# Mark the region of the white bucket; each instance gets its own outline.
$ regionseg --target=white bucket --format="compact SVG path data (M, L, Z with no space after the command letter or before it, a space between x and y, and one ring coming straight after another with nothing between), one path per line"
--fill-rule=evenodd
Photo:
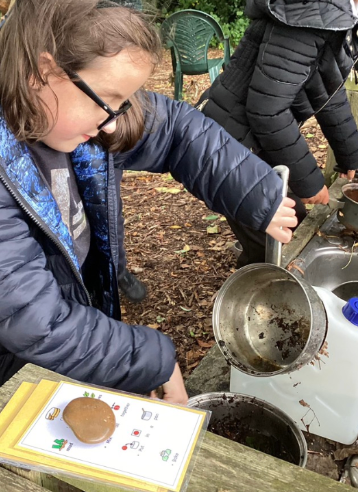
M358 437L358 327L346 319L341 310L346 302L324 288L314 287L323 302L327 313L328 329L323 348L312 362L291 373L265 378L259 378L245 374L234 368L231 369L230 391L242 393L260 398L277 406L290 416L299 425L302 430L345 444L352 444Z

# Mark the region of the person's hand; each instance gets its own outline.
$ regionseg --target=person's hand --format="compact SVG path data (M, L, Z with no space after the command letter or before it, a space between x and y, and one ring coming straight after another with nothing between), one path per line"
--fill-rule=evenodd
M266 233L272 236L276 240L283 243L288 243L291 239L292 235L292 231L290 228L297 226L298 221L296 215L295 209L293 208L295 205L295 201L285 196L282 201L271 221L266 230Z
M326 186L322 186L324 187L314 196L309 198L302 198L301 201L305 204L325 204L325 205L329 203L329 194L328 189Z
M341 178L345 178L351 181L353 180L355 176L356 170L348 170L346 174L344 173L340 173L339 176Z
M188 401L188 396L185 388L184 383L180 369L178 363L176 363L173 373L168 382L163 384L162 387L164 392L163 399L164 400L170 403L176 403L186 405ZM155 392L151 392L151 397L157 397L157 394Z

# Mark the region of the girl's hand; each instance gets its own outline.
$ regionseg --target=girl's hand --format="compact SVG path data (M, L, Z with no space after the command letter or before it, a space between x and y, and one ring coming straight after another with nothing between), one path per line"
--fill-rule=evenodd
M272 236L276 240L283 243L288 243L291 239L292 235L292 231L290 228L297 226L298 221L297 220L296 213L293 207L295 206L295 201L285 196L282 201L271 221L265 232Z
M163 388L164 392L163 399L168 402L172 403L176 403L186 405L188 401L188 396L185 388L184 383L178 363L176 363L173 373L169 381L163 384ZM157 396L152 394L151 396Z

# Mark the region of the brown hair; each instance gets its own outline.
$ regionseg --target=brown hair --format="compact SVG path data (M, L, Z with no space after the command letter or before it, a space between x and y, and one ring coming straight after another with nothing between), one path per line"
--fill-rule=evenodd
M17 0L0 32L0 102L5 119L9 127L19 141L31 143L41 140L51 129L39 96L30 87L30 83L40 86L46 84L38 65L41 53L47 52L51 54L57 65L63 69L77 72L86 67L98 56L112 56L127 48L136 47L150 54L153 62L153 68L158 63L161 53L161 44L155 29L147 22L142 14L109 1L87 0ZM142 136L144 129L144 96L139 90L131 98L132 108L118 119L116 132L109 134L101 131L97 139L111 151L130 150Z

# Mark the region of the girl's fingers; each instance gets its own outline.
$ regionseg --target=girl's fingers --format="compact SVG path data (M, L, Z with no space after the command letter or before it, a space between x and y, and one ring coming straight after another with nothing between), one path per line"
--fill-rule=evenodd
M286 217L282 217L280 220L280 226L285 227L296 227L298 222L297 218L294 214L294 216Z
M295 216L296 212L294 208L290 208L285 206L280 211L280 215L285 216L291 216L289 217Z
M286 227L285 227L281 229L278 229L275 239L283 243L287 243L291 240L292 236L292 230Z
M296 202L292 199L288 197L284 197L281 204L281 207L286 207L293 208L296 204Z

